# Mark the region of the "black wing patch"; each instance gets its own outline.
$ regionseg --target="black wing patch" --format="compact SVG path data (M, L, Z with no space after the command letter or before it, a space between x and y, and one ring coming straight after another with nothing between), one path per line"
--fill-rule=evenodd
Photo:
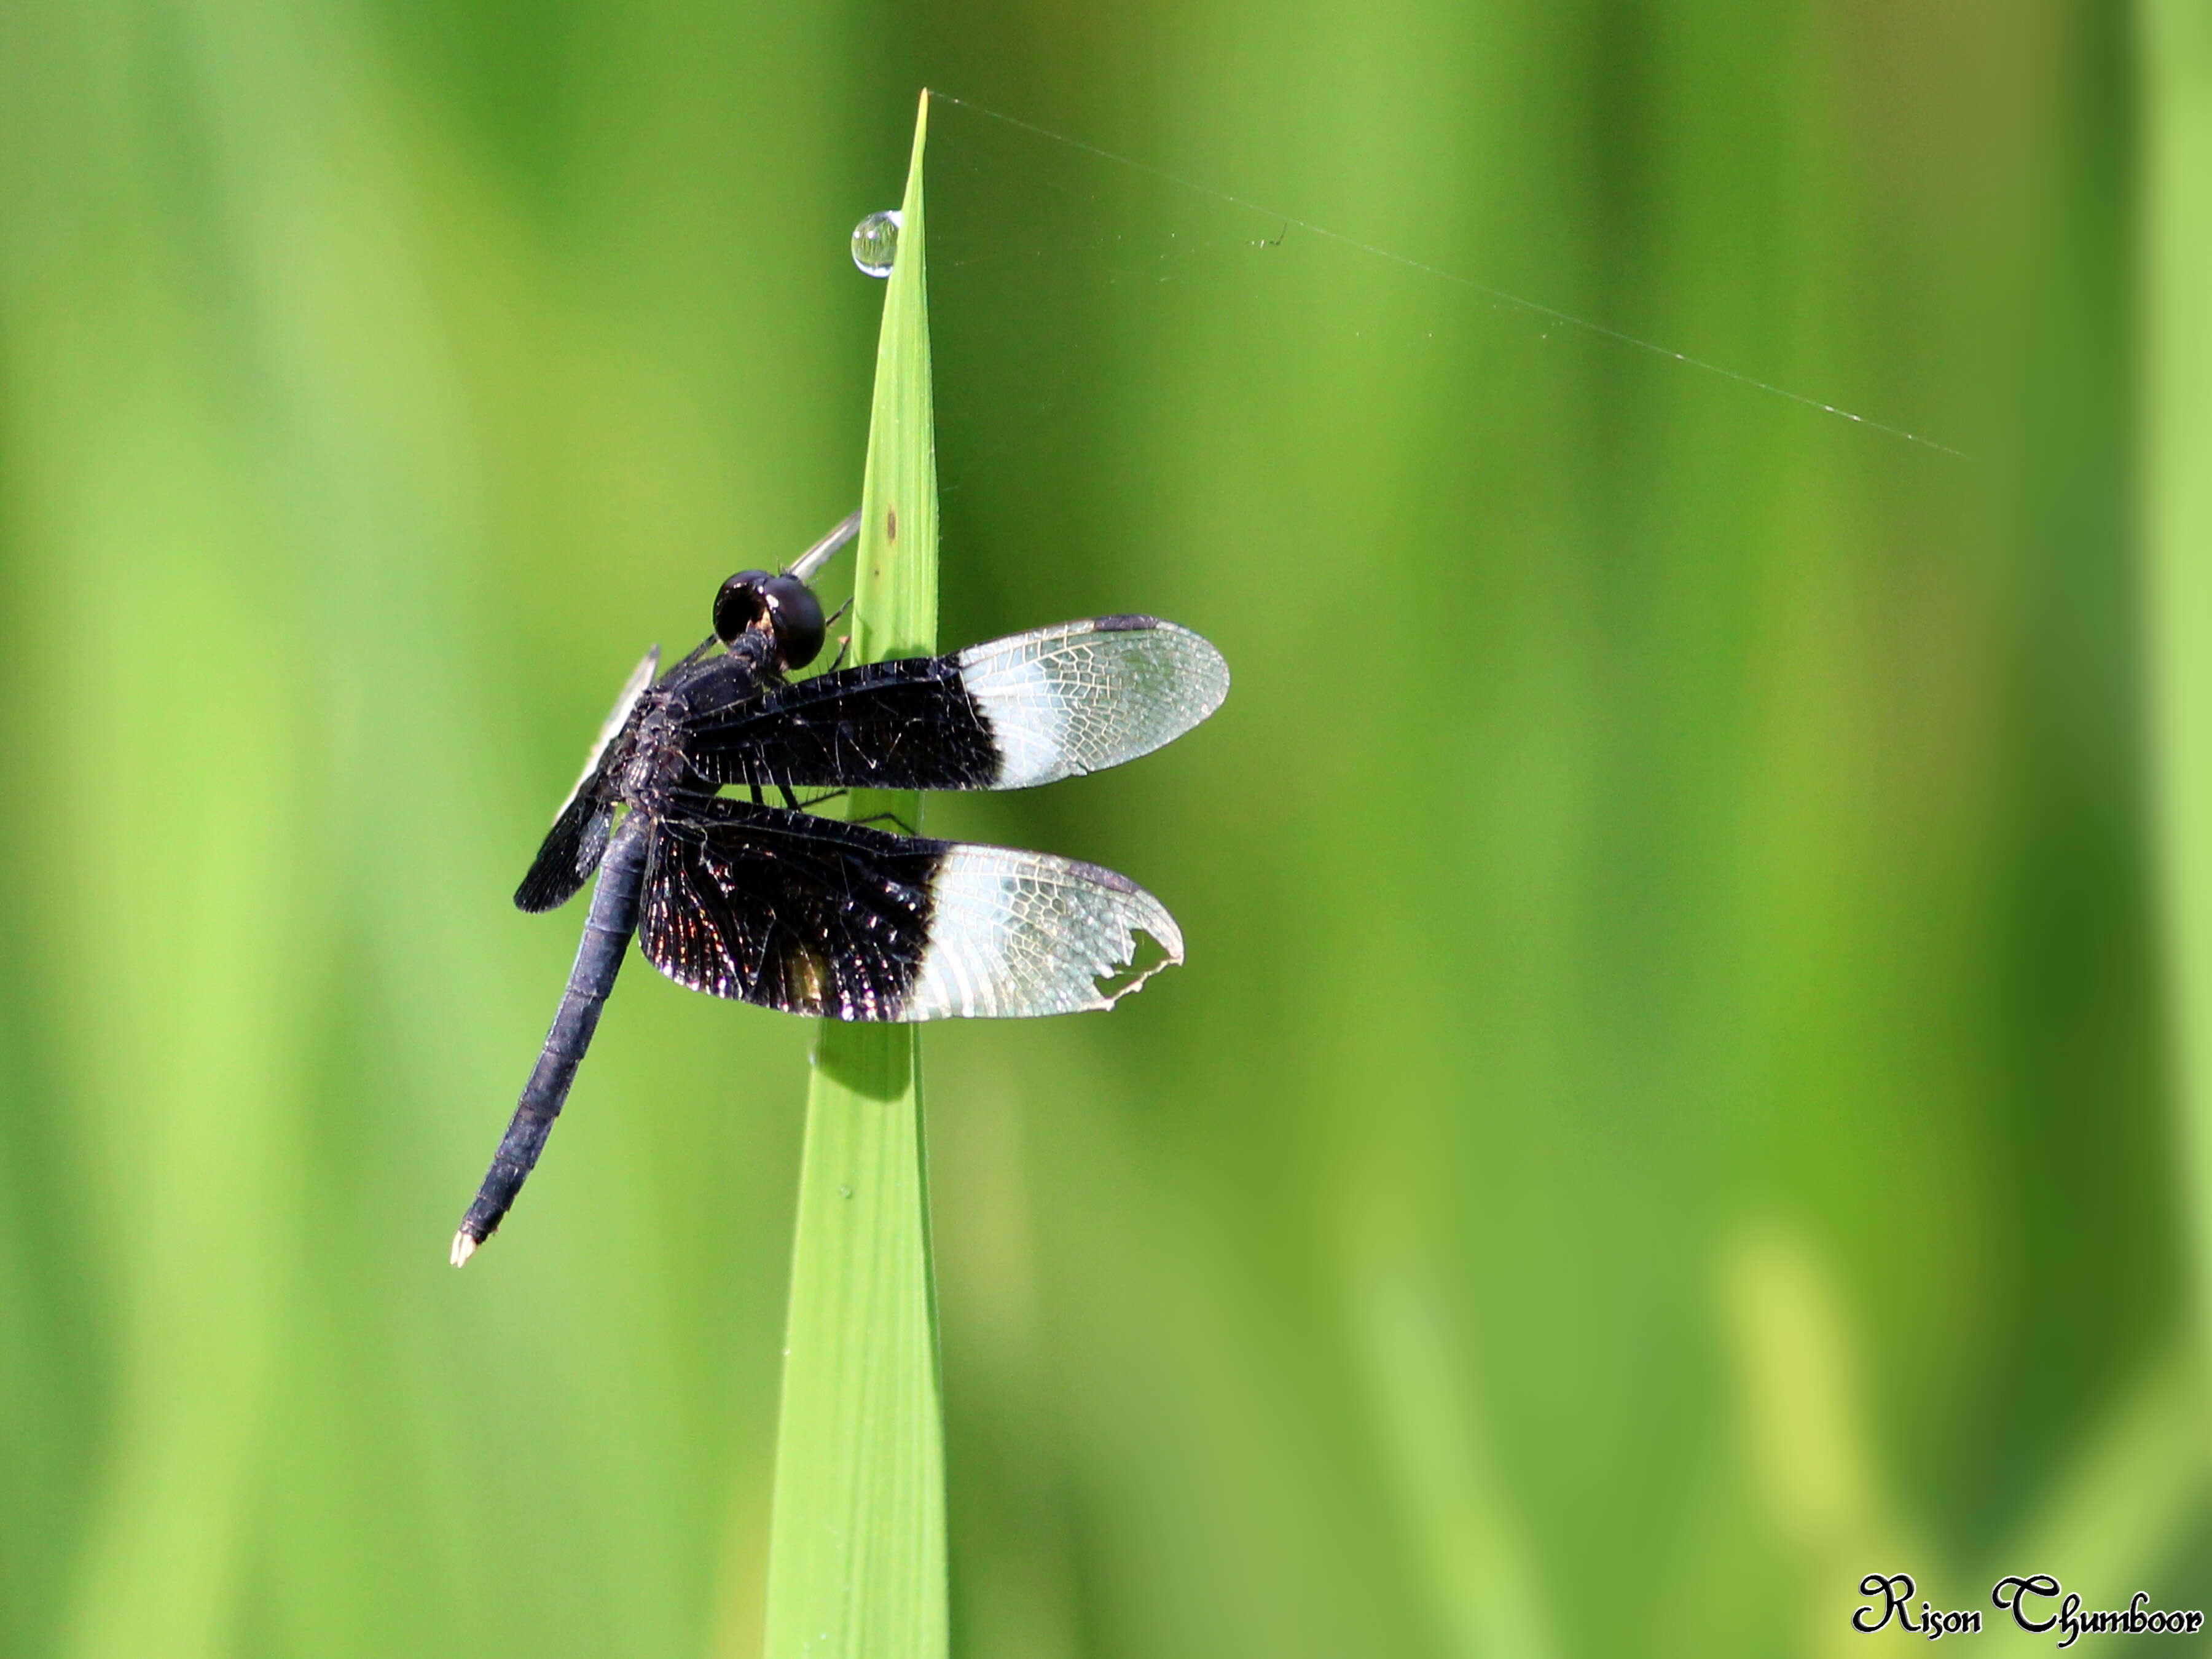
M564 904L587 881L605 851L611 826L614 799L607 777L623 737L658 668L658 646L648 651L627 681L603 725L580 774L515 894L515 906L526 912L543 913Z
M556 908L572 897L589 878L606 849L613 810L598 788L580 786L561 811L514 896L518 909L537 914Z
M999 750L983 716L964 689L956 657L886 661L820 675L780 687L738 713L688 723L684 746L694 769L713 783L755 787L870 787L890 789L963 789L991 787L1000 769Z
M908 789L1018 788L1108 768L1158 747L1207 717L1227 695L1227 665L1210 643L1186 629L1146 617L1115 617L1072 623L988 642L949 656L886 662L825 674L777 689L743 710L686 723L685 751L698 775L717 784Z
M805 814L721 799L694 797L659 823L647 869L639 926L640 948L665 975L690 988L791 1012L855 1019L896 1020L919 971L928 939L933 883L947 844L901 837Z
M1114 872L1047 854L897 836L795 811L694 795L658 824L638 922L641 950L665 975L689 988L791 1012L854 1020L915 1021L951 1017L1015 1017L1106 1007L1143 979L1107 993L1097 983L1136 958L1138 932L1154 939L1168 963L1182 961L1182 939L1167 911L1148 895Z

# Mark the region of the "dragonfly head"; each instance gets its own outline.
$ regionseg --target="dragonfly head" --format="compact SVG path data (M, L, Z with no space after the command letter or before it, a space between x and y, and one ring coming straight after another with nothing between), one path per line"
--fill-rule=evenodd
M749 631L765 631L772 635L778 663L785 671L805 666L817 656L824 642L827 627L820 604L810 587L796 577L753 570L738 573L723 584L713 606L715 634L727 647Z

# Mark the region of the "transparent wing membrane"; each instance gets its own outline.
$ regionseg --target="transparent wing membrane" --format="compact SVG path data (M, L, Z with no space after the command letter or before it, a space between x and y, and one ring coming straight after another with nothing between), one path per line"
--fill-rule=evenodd
M1107 1008L1162 967L1182 962L1183 945L1178 927L1160 902L1112 870L1039 853L970 844L949 844L933 882L929 944L900 1017L906 1019L1028 1017ZM1113 979L1137 962L1140 932L1164 951L1165 959L1118 988L1102 989L1099 981Z
M1230 678L1224 659L1207 641L1183 627L1146 617L1119 617L1074 622L978 645L957 654L963 687L988 722L1001 754L997 788L1023 787L1109 768L1157 749L1211 715L1226 696Z

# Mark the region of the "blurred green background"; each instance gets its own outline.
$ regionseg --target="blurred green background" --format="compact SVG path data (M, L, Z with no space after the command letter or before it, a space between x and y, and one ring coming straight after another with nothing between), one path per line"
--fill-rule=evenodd
M929 188L948 645L1100 611L1153 611L1206 632L1237 675L1221 715L1156 759L1027 797L933 803L931 828L1087 856L1132 873L1176 910L1190 962L1108 1018L931 1031L925 1043L950 1435L956 1647L981 1656L1849 1653L1862 1574L1910 1571L1938 1607L1984 1607L1998 1573L2052 1571L2094 1604L2212 1602L2212 1498L2191 1266L2212 1179L2190 1179L2192 1019L2212 957L2195 777L2212 639L2204 584L2212 214L2212 21L2193 3L1443 3L766 7L744 0L17 0L0 11L0 655L13 784L0 849L0 1651L27 1656L746 1655L756 1652L807 1029L627 971L547 1162L498 1243L459 1275L444 1252L550 1017L581 917L525 918L507 898L613 693L646 643L688 647L729 571L787 558L856 501L880 289L848 261L854 222L896 199L923 83L1267 206L1257 212L957 106L933 117ZM1497 300L1456 275L1937 441L1947 453Z

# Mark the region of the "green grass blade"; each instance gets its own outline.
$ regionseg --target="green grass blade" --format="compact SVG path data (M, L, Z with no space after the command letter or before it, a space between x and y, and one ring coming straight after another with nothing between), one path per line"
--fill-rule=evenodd
M810 1093L793 1258L768 1581L765 1651L770 1659L859 1659L861 1655L936 1659L948 1650L944 1437L917 1049L914 1028L827 1023L818 1036ZM915 132L898 253L885 296L863 499L853 619L853 660L866 661L934 650L937 603L937 506L924 261L922 172L927 96ZM854 816L888 811L918 825L918 795L868 795L854 799Z
M2200 7L2160 0L2142 9L2148 121L2147 376L2148 586L2165 917L2189 1203L2195 1236L2200 1338L2212 1337L2212 478L2203 462L2212 431L2212 304L2206 296L2212 276L2212 29Z

